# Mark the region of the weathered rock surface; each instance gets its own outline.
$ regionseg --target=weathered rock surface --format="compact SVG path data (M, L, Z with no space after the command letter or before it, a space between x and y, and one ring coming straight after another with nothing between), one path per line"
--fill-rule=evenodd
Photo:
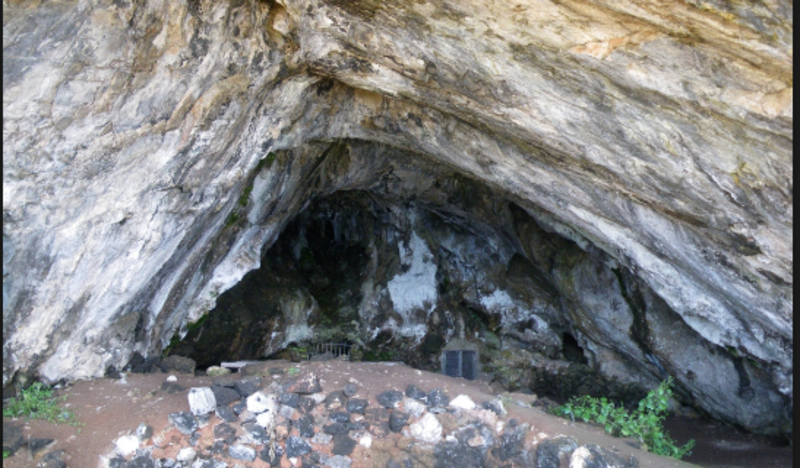
M277 307L226 345L242 353L267 353L314 336L313 322L339 307L356 322L350 331L363 342L389 332L413 346L431 345L474 329L465 318L482 314L500 336L492 352L527 370L490 369L502 378L520 374L524 385L543 369L551 375L565 374L564 332L576 337L590 367L606 378L647 386L673 374L679 397L717 418L760 432L790 432L792 397L792 4L781 0L753 4L716 2L457 1L406 2L317 0L249 1L152 1L70 0L53 3L4 2L3 386L25 372L50 380L100 376L111 366L121 370L135 352L154 357L216 305L218 298L256 267L290 221L316 200L292 243L302 264L303 238L323 234L305 228L320 220L342 255L357 247L351 261L369 274L336 279L354 295L323 300L310 291L325 284L277 290ZM342 220L355 224L369 217L374 232L363 239Z

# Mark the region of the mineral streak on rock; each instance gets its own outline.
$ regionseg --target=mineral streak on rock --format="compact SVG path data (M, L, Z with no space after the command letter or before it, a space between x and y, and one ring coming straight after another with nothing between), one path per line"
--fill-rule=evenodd
M3 8L3 385L22 374L37 374L47 381L101 376L109 366L121 369L135 352L154 357L214 307L219 296L260 265L262 254L309 201L342 190L375 190L408 201L428 191L440 200L423 202L466 231L505 240L504 261L514 252L547 273L553 291L570 306L535 314L499 286L473 291L468 306L515 321L536 323L541 343L557 348L562 340L550 327L573 330L594 367L609 376L628 375L647 386L673 374L685 397L713 416L758 432L790 432L792 399L792 121L792 3L784 0L757 3L521 0L516 2L323 0L162 2L95 0L68 0L60 2L5 2ZM393 246L404 256L388 292L364 282L364 305L388 298L400 306L392 333L417 341L427 330L415 317L434 312L444 299L432 284L444 271L436 252L448 239L427 239L410 211ZM275 348L313 333L305 321L316 312L314 297L302 296L283 312L291 325L276 331ZM563 258L541 257L540 230L571 240L583 252ZM469 194L456 187L480 187L493 193L471 207ZM489 229L499 218L531 235ZM436 171L450 176L435 181L424 177Z

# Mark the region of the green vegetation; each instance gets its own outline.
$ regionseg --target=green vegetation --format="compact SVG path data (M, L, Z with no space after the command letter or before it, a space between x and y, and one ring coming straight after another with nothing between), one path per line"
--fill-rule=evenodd
M28 388L22 390L20 396L10 399L9 403L3 408L3 417L24 417L30 419L42 419L52 423L67 423L74 426L80 424L77 420L75 415L72 411L63 409L58 406L58 400L63 401L66 397L57 398L52 396L53 390L42 383L36 382Z
M642 445L644 449L660 455L667 456L679 459L689 454L694 446L694 440L691 440L681 447L676 446L662 426L671 396L672 377L671 376L639 402L638 409L631 414L624 408L615 406L613 402L609 402L606 398L596 398L585 395L571 399L567 404L558 407L553 410L553 414L564 417L569 417L574 421L577 417L585 422L593 422L603 425L605 431L617 437L636 437Z
M231 226L235 224L240 218L239 212L234 210L228 217L226 220L225 226L226 228Z
M371 362L394 361L394 355L393 351L389 350L383 350L376 352L371 350L365 350L361 360Z
M248 204L249 198L250 195L253 189L253 185L251 184L246 187L238 201L239 205L244 207Z
M187 325L187 329L188 333L192 333L198 330L204 323L207 319L209 315L208 313L204 313L198 320L194 322L192 322Z
M6 450L4 450L3 453L3 459L4 459L8 458L11 454L11 452Z

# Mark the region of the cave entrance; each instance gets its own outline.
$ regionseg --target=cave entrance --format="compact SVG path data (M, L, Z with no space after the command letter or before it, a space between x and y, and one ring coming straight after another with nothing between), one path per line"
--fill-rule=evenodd
M575 233L578 241L565 237L553 215L509 200L509 196L447 168L395 150L357 142L332 145L318 170L308 176L314 189L303 209L287 221L279 235L261 257L261 266L217 298L215 309L187 328L183 339L174 341L165 353L192 357L200 370L224 362L277 358L306 360L327 343L348 343L351 360L403 362L412 367L472 379L485 379L512 391L530 390L542 395L568 397L586 393L629 400L643 395L635 377L599 378L599 360L616 360L607 369L634 369L607 347L598 355L598 341L626 310L619 292L619 279L608 265L616 265L605 253ZM327 190L324 176L350 179L349 189ZM366 167L370 178L355 183L345 168ZM614 330L614 337L627 337L628 329ZM637 364L647 374L647 363Z
M364 192L344 192L314 202L287 225L276 241L262 256L261 267L246 274L241 281L218 298L216 307L195 324L189 326L187 334L178 344L171 347L168 352L192 357L200 369L226 361L254 360L267 358L306 359L318 354L349 355L358 333L357 307L361 297L360 293L369 254L369 232L376 225L369 195Z

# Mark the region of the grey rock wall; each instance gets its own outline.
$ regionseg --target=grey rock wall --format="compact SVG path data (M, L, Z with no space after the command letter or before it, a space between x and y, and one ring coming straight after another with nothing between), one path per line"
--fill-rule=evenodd
M783 0L754 4L551 1L494 2L258 1L7 1L3 6L3 251L3 384L19 373L37 374L47 380L100 376L106 367L126 362L133 352L158 353L175 333L213 308L217 297L259 265L261 255L311 199L382 179L377 160L348 165L340 139L366 140L437 162L516 203L538 223L592 253L582 264L553 270L561 294L579 299L594 323L567 315L579 330L597 330L578 339L598 357L609 351L637 362L655 362L634 342L643 343L666 372L680 374L694 397L712 413L759 431L777 431L789 418L778 409L792 399L792 4ZM629 303L607 304L608 287L661 314L637 316ZM710 386L719 372L738 375L736 391ZM764 418L739 417L741 405L769 409ZM536 264L536 251L523 243L515 248ZM403 245L411 257L418 240ZM607 269L592 268L591 262L606 262ZM718 349L734 358L713 358ZM406 190L419 190L409 176Z

